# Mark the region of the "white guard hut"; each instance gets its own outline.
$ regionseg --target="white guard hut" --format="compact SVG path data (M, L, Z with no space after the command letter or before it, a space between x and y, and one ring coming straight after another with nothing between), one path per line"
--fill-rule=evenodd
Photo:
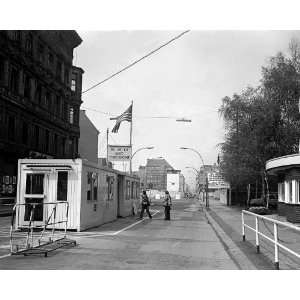
M138 207L139 199L139 178L119 171L80 159L21 159L18 163L18 179L17 202L18 208L16 211L16 227L28 226L29 220L29 212L27 203L40 203L36 208L34 214L34 223L38 225L44 223L49 217L51 206L46 204L49 203L61 202L65 201L69 204L67 229L80 231L106 223L114 220L118 217L125 217L131 214ZM58 205L57 210L57 219L63 219L66 214L66 206L62 205ZM55 224L56 228L64 228L64 224Z
M277 176L278 186L278 214L281 215L286 216L287 221L295 223L300 223L300 154L292 154L294 155L289 155L271 159L266 162L266 169L269 175L273 175Z

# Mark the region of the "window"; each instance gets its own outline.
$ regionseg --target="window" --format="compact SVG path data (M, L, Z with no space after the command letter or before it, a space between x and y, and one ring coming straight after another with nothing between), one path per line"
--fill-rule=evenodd
M9 116L8 119L8 138L10 141L14 141L15 139L15 118L13 116Z
M65 156L66 154L66 138L62 138L62 155Z
M0 82L3 81L4 81L4 73L5 71L4 58L0 57Z
M42 64L44 61L44 54L45 56L44 50L44 46L40 43L39 42L38 49L38 59Z
M35 96L35 100L40 104L41 104L42 96L42 90L41 85L37 83L36 87Z
M35 148L38 148L39 146L39 137L40 131L38 126L36 124L34 127L34 134L35 144Z
M296 203L300 204L300 181L297 181L297 196Z
M22 142L25 146L27 144L28 140L28 126L26 122L24 121L23 120L22 135Z
M77 79L76 73L75 75L73 72L72 76L71 85L71 89L74 93L76 91Z
M112 176L108 176L106 177L107 185L107 200L109 201L113 201L114 197L114 177Z
M50 108L51 99L51 95L50 92L47 91L45 94L44 99L44 105L46 108Z
M140 198L139 197L139 182L136 182L135 196L136 199Z
M26 183L26 194L31 195L42 195L44 190L44 174L27 174Z
M57 154L58 148L58 138L57 134L54 134L54 154Z
M285 193L285 188L284 190L285 184L283 183L278 183L278 201L281 202L285 202L285 196L284 191Z
M50 137L49 130L45 130L45 149L48 154L49 150L49 148L50 142L49 144Z
M135 183L133 182L131 182L131 198L134 198L134 187Z
M71 105L69 108L69 122L70 124L74 124L74 109Z
M62 63L59 61L57 61L56 74L56 75L59 80L61 80L62 70Z
M15 30L13 31L11 36L13 41L20 43L21 39L21 31L19 30Z
M19 76L17 69L13 67L12 66L10 73L10 90L15 94L17 94L18 90L18 74Z
M292 181L288 181L288 189L289 191L288 196L289 194L288 201L290 203L292 203L293 198L292 194L293 195L292 191L293 193L293 189L292 186L293 188Z
M68 172L66 171L60 171L58 172L57 187L57 200L60 201L67 201L67 197L68 179Z
M87 200L91 200L91 192L92 188L91 187L92 178L92 174L93 173L89 172L87 174Z
M94 172L87 172L87 200L97 200L98 198L98 174Z
M57 117L60 117L61 113L61 104L60 97L58 96L56 96L55 101L55 113Z
M49 52L48 51L47 60L47 64L49 68L52 68L53 67L54 59L53 54Z
M26 98L30 98L31 87L30 80L29 76L25 74L24 75L24 97Z
M33 203L42 204L40 205L36 205L34 209L33 220L36 221L42 221L43 219L43 208L42 201L43 203L44 185L44 174L27 174L26 181L26 185L25 190L27 195L28 195L25 199L25 203ZM29 204L25 206L24 221L29 221L32 212L33 206ZM30 197L30 195L38 195L41 197Z
M130 181L128 180L126 180L126 200L129 200L130 198Z
M28 34L26 38L25 45L25 51L30 55L34 54L33 53L33 39L31 34Z
M64 74L64 83L69 86L69 70L67 69L65 69Z

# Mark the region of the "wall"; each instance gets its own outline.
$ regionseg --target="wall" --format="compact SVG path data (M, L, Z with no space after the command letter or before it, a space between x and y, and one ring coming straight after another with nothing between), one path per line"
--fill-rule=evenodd
M98 136L99 132L87 116L85 111L81 110L80 113L80 119L79 123L80 129L80 136L78 149L80 156L82 159L86 159L91 162L98 163Z
M117 176L114 172L107 169L98 168L97 165L84 161L83 162L83 168L81 176L82 183L81 198L80 225L80 230L82 230L93 227L98 226L104 223L112 221L117 219L117 207L118 203L117 194ZM88 184L88 172L97 174L98 178L97 183L97 197L96 201L91 193L91 200L87 200L88 190L90 190L90 184ZM109 180L113 180L110 196L108 194L108 177L109 176Z

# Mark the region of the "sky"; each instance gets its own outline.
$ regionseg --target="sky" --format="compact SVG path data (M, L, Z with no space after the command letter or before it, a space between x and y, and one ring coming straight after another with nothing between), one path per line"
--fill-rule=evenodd
M261 67L267 64L269 58L280 51L287 52L290 39L299 37L299 31L202 31L192 30L180 38L121 74L84 94L82 108L86 108L86 113L99 131L99 156L106 157L106 128L110 129L109 144L129 144L130 126L128 122L122 122L118 133L110 133L116 121L109 120L109 115L96 112L90 109L98 110L116 116L125 111L133 100L133 152L141 147L153 146L154 150L142 150L133 157L133 170L137 170L140 165L145 165L147 158L163 157L176 169L180 169L185 176L187 183L194 185L196 173L186 167L200 168L201 162L197 154L187 150L179 150L181 146L193 148L200 152L206 165L216 163L219 151L218 144L224 141L224 124L218 112L223 97L239 93L248 86L257 86L261 77ZM153 50L177 35L182 31L79 31L78 32L84 42L74 52L74 64L84 69L83 82L83 91ZM176 122L176 118L191 118L191 123ZM121 169L129 167L117 162L114 167ZM150 118L169 115L170 119Z

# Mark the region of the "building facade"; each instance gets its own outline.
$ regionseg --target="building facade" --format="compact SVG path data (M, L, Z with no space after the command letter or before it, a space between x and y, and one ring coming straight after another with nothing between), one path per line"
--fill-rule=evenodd
M169 192L171 196L171 197L179 199L184 197L185 187L185 180L183 175L180 170L168 170L167 173L167 189Z
M146 179L145 181L146 185L146 189L151 189L161 191L163 191L167 189L167 174L168 170L174 170L174 169L166 160L162 158L157 158L159 159L147 159L147 163L145 167L145 175Z
M83 41L75 31L28 31L11 30L7 31L0 31L0 183L0 196L15 196L17 176L17 160L21 158L76 158L78 154L78 140L80 135L79 124L79 111L81 103L82 81L83 69L73 66L73 50Z
M85 111L84 110L80 110L80 136L78 149L80 157L88 160L91 162L98 163L98 138L99 132L92 122L91 121L87 116Z

